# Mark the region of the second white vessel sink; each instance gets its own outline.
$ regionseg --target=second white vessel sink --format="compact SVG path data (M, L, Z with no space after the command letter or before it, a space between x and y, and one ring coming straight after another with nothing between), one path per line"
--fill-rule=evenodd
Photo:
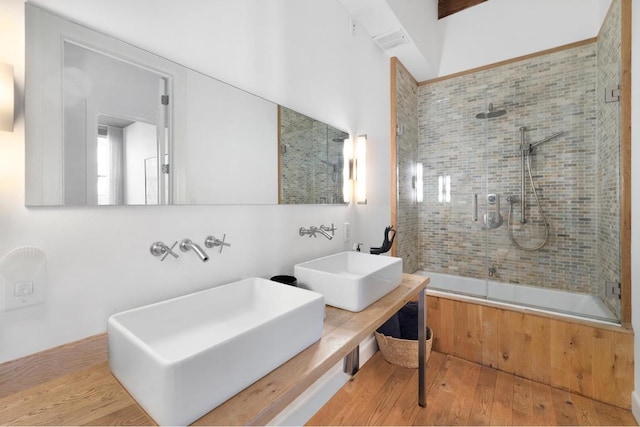
M259 278L252 278L116 314L108 319L109 363L113 374L156 422L162 425L188 425L291 358L321 338L323 328L324 304L321 294Z
M402 258L374 255L350 251L340 253L298 264L294 266L294 274L298 280L298 286L324 294L326 304L339 308L357 312L362 310L399 286L402 281Z

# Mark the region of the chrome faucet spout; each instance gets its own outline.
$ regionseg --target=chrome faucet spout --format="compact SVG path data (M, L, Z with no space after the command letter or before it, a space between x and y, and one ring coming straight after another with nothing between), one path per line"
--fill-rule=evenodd
M203 262L207 262L209 260L209 256L206 253L200 246L193 242L189 239L183 239L180 244L180 248L184 253L190 250L194 251Z
M321 234L324 236L329 240L330 240L334 237L326 231L323 227L320 227L318 228L314 231Z

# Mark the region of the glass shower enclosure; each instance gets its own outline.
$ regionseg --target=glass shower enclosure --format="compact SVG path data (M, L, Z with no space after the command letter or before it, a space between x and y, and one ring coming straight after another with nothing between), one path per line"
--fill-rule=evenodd
M597 41L585 42L522 60L417 86L417 144L410 144L411 135L397 136L399 202L398 206L399 252L412 272L422 272L432 277L430 287L585 317L615 322L620 320L620 299L617 293L620 276L619 104L614 97L620 74L619 7L613 6L609 12ZM409 164L423 164L424 202L403 197L403 174L411 174Z

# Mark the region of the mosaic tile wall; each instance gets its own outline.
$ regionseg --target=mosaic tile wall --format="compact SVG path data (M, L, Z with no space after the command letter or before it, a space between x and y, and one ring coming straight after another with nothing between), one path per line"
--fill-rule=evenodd
M604 93L607 88L619 87L620 79L621 38L621 0L614 0L600 31L597 44L597 101L598 105L597 116L597 137L598 226L597 230L598 248L597 257L600 266L598 279L601 284L609 282L618 283L620 279L620 223L619 160L620 156L619 133L619 102L605 103ZM618 297L607 298L603 287L599 287L599 294L603 301L620 317L620 301Z
M280 129L281 189L281 203L285 204L306 203L307 195L311 193L310 182L307 178L309 173L307 169L305 160L312 147L312 140L309 136L313 120L306 116L284 107L279 107Z
M448 274L485 278L491 266L497 270L492 280L597 294L596 187L596 44L588 44L419 87L419 158L425 165L425 201L419 210L421 269ZM526 251L516 248L510 239L510 235L523 246L534 247L544 241L544 223L527 177L526 224L519 223L521 209L520 190L521 159L519 147L521 127L525 127L524 144L532 144L560 131L567 132L535 148L531 157L531 168L543 211L549 223L549 239L539 251ZM482 229L484 214L495 214L496 205L487 204L486 194L500 195L501 226L487 231ZM438 176L449 176L451 181L450 203L438 201ZM477 119L475 115L488 111L490 102L496 110L506 110L506 115L489 119ZM473 220L473 195L478 194L477 221ZM510 196L515 199L509 228Z
M343 155L344 139L348 138L348 134L283 106L279 107L280 120L281 204L338 204L343 203L342 189L343 185Z
M403 259L403 272L412 273L420 268L420 253L416 250L419 246L419 206L416 202L416 195L414 185L415 169L418 156L418 119L417 115L418 107L418 87L416 82L413 78L402 66L398 65L396 75L396 122L403 128L402 134L396 136L397 176L398 199L397 216L397 255Z

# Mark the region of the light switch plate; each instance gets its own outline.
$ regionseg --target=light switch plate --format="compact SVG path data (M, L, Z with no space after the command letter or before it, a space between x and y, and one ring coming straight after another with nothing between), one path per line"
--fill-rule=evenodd
M31 281L24 281L12 282L3 277L4 287L2 294L4 300L0 305L1 310L12 310L43 303L45 302L46 286L46 269L42 268L40 272Z
M21 281L23 282L18 282L14 283L14 297L24 297L33 294L34 289L34 285L32 281Z

